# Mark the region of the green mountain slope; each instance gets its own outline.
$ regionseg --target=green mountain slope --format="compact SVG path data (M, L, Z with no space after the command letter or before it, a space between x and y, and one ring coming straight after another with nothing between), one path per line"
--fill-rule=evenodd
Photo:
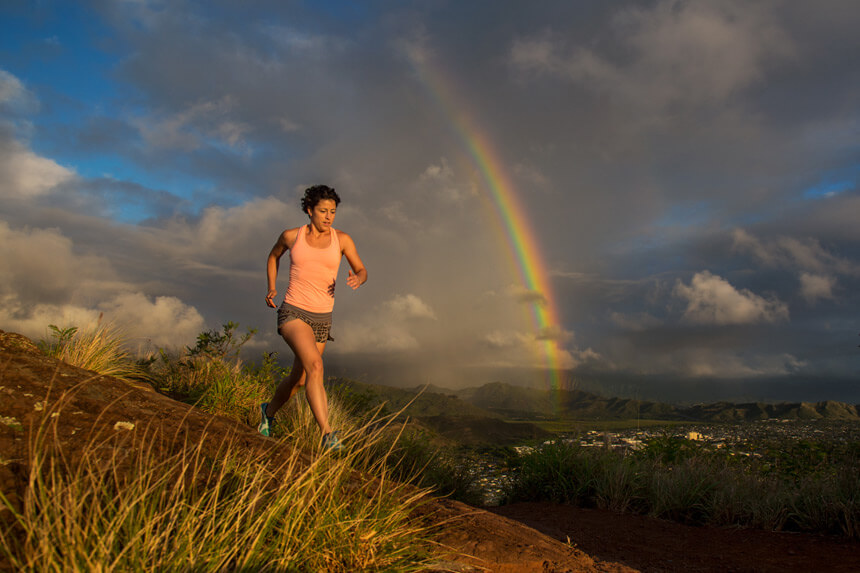
M574 390L545 391L496 382L479 387L468 388L457 391L457 395L472 405L510 418L539 420L560 418L590 420L648 419L727 422L778 419L825 419L860 420L860 410L858 406L835 401L787 403L735 403L723 402L685 407L665 403L624 398L607 398L586 392Z
M454 440L462 444L491 444L500 445L518 443L528 440L547 437L552 434L531 423L525 422L514 423L504 419L500 414L483 408L452 394L450 390L438 388L446 393L430 391L429 387L419 387L410 390L372 384L367 384L339 377L328 381L332 394L337 396L347 405L363 411L381 408L381 414L392 414L403 410L404 417L410 417L444 437Z

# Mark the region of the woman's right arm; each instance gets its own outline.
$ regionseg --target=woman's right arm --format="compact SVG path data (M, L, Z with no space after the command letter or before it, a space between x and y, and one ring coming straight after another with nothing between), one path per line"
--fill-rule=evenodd
M267 275L268 291L266 297L266 301L267 305L273 308L278 308L274 302L274 298L277 294L276 285L280 258L290 247L295 242L297 231L296 229L290 229L285 231L281 234L269 253L267 261Z

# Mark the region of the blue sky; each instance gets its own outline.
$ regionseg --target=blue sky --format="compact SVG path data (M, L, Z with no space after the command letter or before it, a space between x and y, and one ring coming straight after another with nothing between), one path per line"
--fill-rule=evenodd
M425 57L451 81L475 125L490 134L541 248L560 318L554 342L562 363L583 385L656 398L838 399L860 403L857 385L860 295L860 72L854 62L860 11L855 1L828 0L815 5L777 0L707 3L672 0L605 2L274 2L234 3L95 0L91 2L4 2L0 9L0 326L39 338L51 323L85 324L101 314L127 326L140 349L189 345L199 331L231 320L259 330L250 351L289 350L274 336L273 318L263 302L265 256L280 231L304 223L297 199L308 184L328 183L343 195L336 225L353 235L372 278L356 293L339 292L329 365L337 373L400 384L470 385L495 380L540 385L542 376L523 374L544 361L527 300L498 237L481 174L445 113L416 72Z

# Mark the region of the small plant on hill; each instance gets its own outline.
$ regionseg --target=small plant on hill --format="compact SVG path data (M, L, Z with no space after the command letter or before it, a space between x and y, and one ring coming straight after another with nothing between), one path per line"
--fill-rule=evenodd
M38 343L39 348L48 355L81 368L128 381L148 379L146 369L140 365L128 350L121 331L111 325L101 323L101 317L96 324L83 329L74 326L62 328L55 325L49 325L50 335Z
M256 406L270 397L275 385L288 371L278 366L275 353L264 353L261 365L244 364L239 357L240 350L253 336L256 331L251 329L241 336L237 334L238 324L233 322L224 323L222 331L212 330L199 333L195 347L186 347L184 353L175 355L161 349L157 358L149 362L149 371L158 389L176 399L193 404L207 411L237 418L249 424L256 423Z
M249 329L242 336L237 336L236 330L240 324L229 321L223 325L223 331L213 330L204 331L198 334L195 347L186 347L188 357L206 357L222 361L237 362L241 349L256 333L257 329Z

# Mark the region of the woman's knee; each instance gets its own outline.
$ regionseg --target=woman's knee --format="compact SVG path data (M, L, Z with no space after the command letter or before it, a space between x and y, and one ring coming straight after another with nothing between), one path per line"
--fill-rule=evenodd
M307 381L309 379L315 379L322 376L324 367L322 357L315 357L309 360L304 366L305 374L304 381Z

